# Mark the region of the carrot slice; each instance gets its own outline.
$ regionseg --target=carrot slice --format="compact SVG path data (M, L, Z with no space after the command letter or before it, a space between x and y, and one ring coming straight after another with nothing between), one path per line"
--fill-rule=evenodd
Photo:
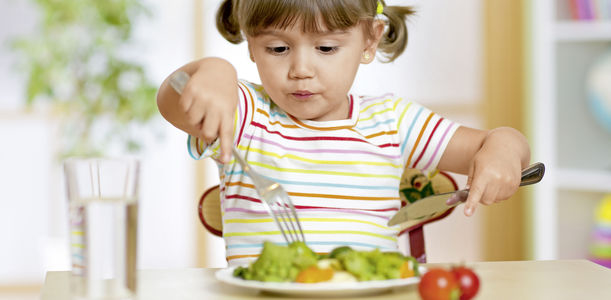
M413 277L415 274L414 270L411 268L410 267L409 261L407 261L403 263L400 268L400 277L402 278L406 278Z
M328 268L321 269L314 265L305 269L299 273L295 281L299 283L314 283L326 281L330 280L333 276L334 270Z

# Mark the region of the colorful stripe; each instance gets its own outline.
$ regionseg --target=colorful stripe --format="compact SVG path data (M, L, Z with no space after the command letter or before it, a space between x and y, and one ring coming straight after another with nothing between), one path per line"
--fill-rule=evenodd
M328 160L323 160L303 157L292 154L283 154L281 155L270 151L266 151L258 148L250 147L239 146L238 149L245 150L249 151L250 153L255 152L267 157L273 157L277 159L288 159L315 164L346 165L361 165L384 166L389 166L395 168L400 168L404 167L400 164L395 164L388 162L364 161L353 161L345 160L341 161L337 160L332 161Z
M368 221L361 220L357 220L345 218L309 218L305 217L303 218L299 218L300 222L322 222L326 223L333 222L346 222L359 223L373 226L378 227L384 229L388 229L389 227L372 222ZM259 219L228 219L223 221L224 224L231 223L247 224L258 223L266 223L275 222L274 218L263 218ZM285 218L279 217L278 220L283 222L287 220L294 221L294 218ZM393 230L398 230L397 228Z
M348 235L369 236L392 241L396 241L396 237L389 236L365 231L349 230L303 230L304 235L314 235L318 234L331 235ZM279 235L283 234L278 230L273 230L271 231L247 232L227 232L223 234L223 237L233 237L258 236ZM271 227L276 227L273 223ZM294 231L289 231L289 233L294 233Z
M335 241L331 242L319 241L307 241L308 245L312 246L313 245L330 246L337 247L341 246L356 247L362 247L374 249L379 247L379 245L375 244L356 242L349 242ZM264 247L262 243L248 243L244 244L236 244L228 245L226 249L243 248L259 248ZM278 243L274 243L283 246L289 245L285 242L280 242ZM396 249L391 248L383 249L384 250L391 251Z
M364 190L381 190L396 191L397 187L393 185L358 185L343 183L316 182L311 182L291 180L286 180L264 176L262 176L268 179L275 181L283 185L306 186L310 186L314 187L318 186L323 187L329 187L344 188ZM225 174L229 176L236 175L244 175L244 171L232 171ZM230 185L234 184L233 182L231 183L226 183L226 185Z
M355 172L344 172L328 170L318 170L304 169L284 168L278 167L271 165L263 163L253 161L249 161L250 166L257 166L268 169L281 172L295 173L306 174L329 175L347 176L354 177L377 178L383 178L400 179L400 175L386 174L357 173Z
M272 140L247 134L244 136L250 140L261 142L265 144L274 146L282 149L288 152L299 152L313 154L333 153L336 154L360 154L372 156L377 156L381 158L390 159L397 159L402 156L399 154L392 154L392 155L370 151L359 150L353 149L335 149L323 148L307 149L287 146L279 142L276 142Z
M399 208L394 208L381 210L363 209L352 209L330 208L309 208L296 205L296 209L298 209L310 212L331 212L336 213L355 214L374 217L379 218L383 220L390 220L390 217L382 215L371 213L367 211L397 211ZM225 212L234 212L251 214L264 215L268 214L268 210L258 210L242 208L236 208L229 208L225 209Z
M424 133L427 128L427 126L431 119L433 115L433 113L430 113L425 122L424 126L422 126L415 143L414 144L411 151L407 161L406 165L410 165L411 160L421 140Z
M422 158L428 147L432 138L433 138L434 134L439 127L440 123L442 122L443 118L442 118L438 120L438 121L435 125L424 146L420 154L412 166L412 168L414 168Z
M446 136L447 138L449 133L454 127L455 123L453 121L448 127L447 125L446 129L437 144L434 151L426 165L422 168L426 170L430 168L435 160L438 156L439 153L440 155L440 150L442 147L442 145L446 145Z

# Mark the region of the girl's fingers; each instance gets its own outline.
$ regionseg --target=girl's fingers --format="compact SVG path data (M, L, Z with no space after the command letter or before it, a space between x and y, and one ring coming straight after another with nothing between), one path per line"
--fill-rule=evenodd
M209 112L209 113L205 115L203 121L201 130L200 135L204 140L207 144L211 144L216 140L219 135L219 131L221 119L218 113Z
M188 126L195 127L201 127L206 116L206 107L202 101L193 101L192 105L190 106L188 111L186 111L186 121L188 125Z
M469 188L469 194L465 203L464 214L467 216L472 216L475 210L478 205L482 200L486 193L486 189L488 185L487 178L484 174L486 173L479 169L475 163L470 169L467 187Z
M475 194L478 192L474 192L471 188L472 185L475 177L475 168L473 164L472 164L469 169L466 186L467 187L464 188L469 189L469 194L466 201L465 200L464 213L467 216L471 216L473 213L481 195ZM477 201L474 204L473 201Z
M228 163L231 158L232 149L233 145L233 125L232 118L225 117L221 121L219 132L220 143L221 155L220 159L223 164Z
M228 117L220 113L212 112L208 112L205 116L200 130L198 134L208 144L213 143L216 139L220 139L220 162L224 164L230 162L233 144L233 120L230 115Z
M498 202L497 198L499 194L499 193L498 189L491 188L487 188L485 192L485 194L483 194L479 202L485 205L490 205L496 203L494 202Z
M476 180L473 185L470 188L468 197L465 203L464 213L467 217L472 216L476 208L482 197L484 190L477 184Z
M179 99L178 102L178 104L180 108L183 112L188 113L190 109L193 104L194 103L193 98L190 94L182 94Z

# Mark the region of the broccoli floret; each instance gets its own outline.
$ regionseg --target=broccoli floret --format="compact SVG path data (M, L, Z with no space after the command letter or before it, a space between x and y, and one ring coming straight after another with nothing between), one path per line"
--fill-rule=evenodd
M338 255L338 259L343 265L345 270L354 275L359 281L363 281L372 280L375 274L375 267L369 260L367 256L367 252L355 251L348 251L342 253Z
M279 282L294 281L300 271L314 264L318 261L318 255L311 250L304 242L296 242L286 246L282 246L269 242L265 242L263 249L258 259L247 268L239 267L234 271L234 276L249 280L268 281Z
M303 242L292 242L288 247L291 252L293 259L292 263L298 269L302 270L312 265L316 264L319 258L317 254L312 250Z
M379 253L379 257L375 259L377 273L384 279L396 279L400 278L400 270L401 266L408 260L399 253L387 252L389 253Z
M354 251L353 249L347 246L341 246L343 247L338 247L332 250L329 254L329 258L336 258L341 254L347 252Z
M395 279L400 278L400 268L402 264L408 260L408 258L397 252L382 252L377 249L370 251L345 251L338 254L337 258L342 264L345 270L351 273L360 281Z

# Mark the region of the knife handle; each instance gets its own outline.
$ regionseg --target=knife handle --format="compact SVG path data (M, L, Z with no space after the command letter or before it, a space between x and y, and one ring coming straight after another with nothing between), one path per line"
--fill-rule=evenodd
M531 165L522 171L522 174L520 186L530 185L533 184L537 183L542 180L543 177L545 172L545 166L542 162L538 162Z

